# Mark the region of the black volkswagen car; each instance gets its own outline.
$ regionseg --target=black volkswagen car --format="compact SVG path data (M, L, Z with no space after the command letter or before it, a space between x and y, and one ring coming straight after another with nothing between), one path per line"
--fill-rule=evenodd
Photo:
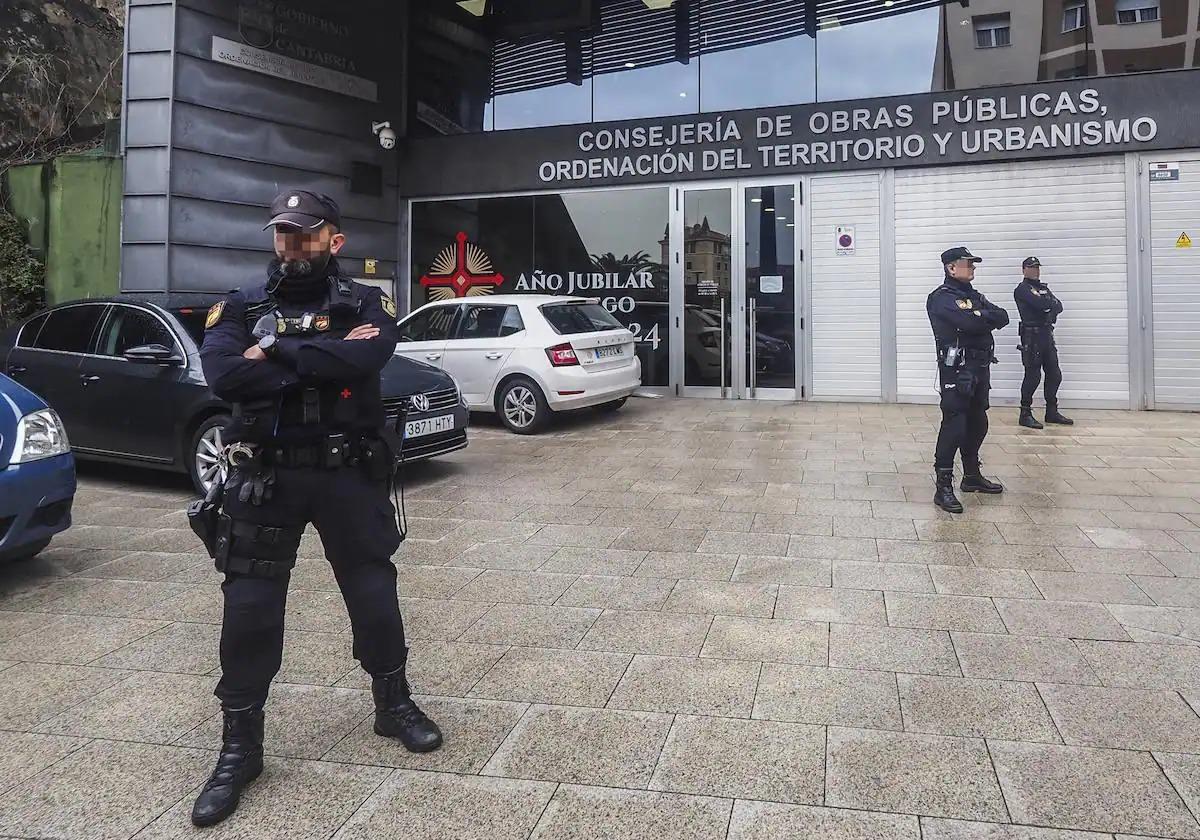
M189 473L197 490L203 494L217 473L223 430L230 420L230 406L213 395L206 384L199 359L206 309L200 306L170 309L126 297L71 302L40 312L0 337L0 370L49 402L63 420L72 449L78 457L118 462ZM466 447L468 414L454 379L443 370L394 355L382 373L382 392L390 420L405 412L403 459L409 463Z

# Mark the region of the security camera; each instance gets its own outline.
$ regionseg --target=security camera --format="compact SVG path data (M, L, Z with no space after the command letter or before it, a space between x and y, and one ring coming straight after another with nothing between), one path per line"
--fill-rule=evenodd
M386 150L390 150L395 147L397 137L395 132L391 127L389 122L385 122L372 123L372 131L378 136L381 147Z

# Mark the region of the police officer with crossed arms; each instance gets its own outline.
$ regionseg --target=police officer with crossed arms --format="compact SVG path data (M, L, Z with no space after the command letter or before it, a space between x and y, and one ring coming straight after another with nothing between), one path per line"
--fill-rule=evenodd
M222 746L214 770L193 806L192 819L196 825L211 825L234 813L242 791L263 769L264 707L271 681L281 666L287 588L303 531L310 521L318 532L350 615L354 656L372 677L376 734L398 738L409 751L426 752L442 745L441 732L413 701L405 675L407 652L392 557L402 540L390 496L399 441L386 432L379 376L397 343L396 310L388 295L343 276L334 257L345 243L338 205L328 196L297 189L279 194L270 207L275 255L264 280L235 291L209 311L201 354L204 372L213 393L234 405L234 424L224 456L229 465L228 478L188 512L223 577L224 611L220 644L221 677L215 692L221 703L224 720Z
M972 285L976 264L983 261L964 247L954 247L942 253L943 283L927 296L927 310L936 343L942 420L936 446L934 463L936 476L934 504L950 513L960 513L964 510L954 491L954 459L957 452L961 454L964 475L960 486L963 492L1002 493L1003 486L981 475L980 449L987 433L990 383L990 365L995 361L993 331L1007 326L1010 317L1004 309L990 302Z
M1074 422L1059 412L1057 395L1062 379L1054 333L1057 317L1063 313L1063 305L1041 279L1041 264L1038 257L1032 255L1022 262L1023 280L1013 291L1020 318L1019 333L1024 376L1022 384L1019 422L1021 426L1036 429L1045 428L1032 414L1033 396L1045 371L1045 422L1072 426Z

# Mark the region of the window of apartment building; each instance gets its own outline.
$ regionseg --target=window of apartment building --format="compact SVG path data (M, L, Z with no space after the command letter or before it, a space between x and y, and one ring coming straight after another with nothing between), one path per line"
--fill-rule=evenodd
M1088 66L1085 64L1080 65L1059 70L1055 73L1055 80L1088 77Z
M1011 45L1010 34L1010 15L1006 13L997 15L978 16L974 18L975 39L977 48L1005 47Z
M1067 2L1064 7L1062 32L1066 33L1082 29L1086 26L1087 22L1086 5L1081 2Z
M1150 22L1159 20L1159 0L1117 0L1116 7L1118 24L1128 24Z

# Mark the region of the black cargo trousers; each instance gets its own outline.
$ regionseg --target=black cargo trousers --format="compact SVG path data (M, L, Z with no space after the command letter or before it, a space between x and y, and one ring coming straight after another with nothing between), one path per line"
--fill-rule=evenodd
M960 451L965 474L978 476L980 469L979 453L988 430L988 410L990 406L990 360L972 360L957 368L939 365L941 422L935 452L935 469L953 469L955 454Z
M390 673L405 665L406 651L404 630L397 597L396 569L391 559L401 542L387 480L373 479L360 464L335 467L276 468L272 497L259 505L239 500L236 490L225 494L223 509L235 528L232 554L255 554L260 561L244 572L225 570L223 620L220 644L221 678L214 693L226 707L235 709L265 703L271 682L281 668L288 584L302 531L310 521L317 530L349 613L353 637L353 655L372 677Z

